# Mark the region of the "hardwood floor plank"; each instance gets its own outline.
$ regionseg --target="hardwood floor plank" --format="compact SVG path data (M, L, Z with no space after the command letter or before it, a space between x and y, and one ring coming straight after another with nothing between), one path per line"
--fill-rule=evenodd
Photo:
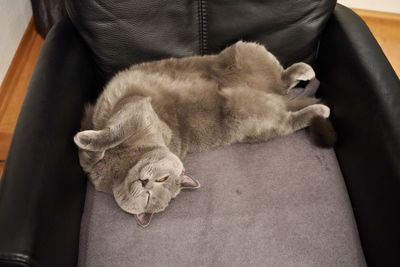
M13 132L0 132L0 161L4 161L6 158L9 147L11 142Z

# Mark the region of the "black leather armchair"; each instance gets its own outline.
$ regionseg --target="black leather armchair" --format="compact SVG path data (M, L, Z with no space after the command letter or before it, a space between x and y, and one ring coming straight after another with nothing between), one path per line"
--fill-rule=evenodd
M399 264L400 234L399 224L400 220L399 208L400 200L400 87L399 80L370 31L357 15L343 6L338 5L321 39L320 51L317 63L318 74L322 82L322 89L323 97L333 108L333 118L336 129L339 135L339 142L335 149L346 183L350 196L366 258L369 266L395 266Z
M400 236L400 108L400 85L399 80L375 40L362 20L350 10L331 1L304 1L313 5L310 12L322 9L318 22L307 20L298 22L306 25L305 31L289 30L283 33L274 30L287 25L276 20L272 26L266 30L249 21L246 26L234 24L236 13L223 14L225 2L220 0L206 5L206 1L197 1L193 4L200 16L209 22L201 20L198 26L185 19L185 27L172 31L165 25L160 26L166 34L158 38L162 41L168 38L181 40L176 43L147 43L146 30L137 38L130 36L131 43L120 43L121 48L132 45L132 55L121 55L109 46L118 47L118 33L110 37L111 41L102 42L96 34L104 34L114 25L104 24L99 26L97 31L90 31L93 17L105 15L97 10L90 13L88 3L94 3L105 10L109 7L114 8L117 1L92 1L86 0L67 3L69 15L54 27L47 37L38 62L22 109L6 164L0 189L0 266L73 266L77 264L80 224L84 204L87 180L79 165L76 149L72 141L73 136L79 128L84 103L95 99L104 83L112 73L131 63L169 56L179 56L215 52L237 39L256 40L266 44L286 65L294 61L303 60L315 63L317 74L321 81L321 95L332 108L332 120L340 138L335 151L343 173L352 203L365 256L369 266L399 266ZM266 1L265 16L277 16L272 10L286 1ZM219 13L233 21L231 25L220 23ZM88 22L79 23L80 12L88 12ZM295 38L305 40L297 43L290 43L289 34L296 34ZM231 34L221 35L224 31L230 31L234 27L240 28L235 36ZM135 12L139 20L145 19L137 15L147 11L139 8ZM124 27L127 18L115 19ZM244 1L243 5L257 5L251 1ZM262 37L257 33L269 30L268 34ZM295 11L285 13L290 18ZM193 36L185 32L196 32Z

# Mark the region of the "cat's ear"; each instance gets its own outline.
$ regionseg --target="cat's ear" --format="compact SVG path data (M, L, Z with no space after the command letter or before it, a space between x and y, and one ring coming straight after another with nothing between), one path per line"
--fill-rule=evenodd
M195 189L200 188L200 183L198 181L184 173L184 174L181 175L181 189Z
M139 214L135 214L135 217L138 224L144 228L148 226L150 224L153 214L154 213L141 213Z

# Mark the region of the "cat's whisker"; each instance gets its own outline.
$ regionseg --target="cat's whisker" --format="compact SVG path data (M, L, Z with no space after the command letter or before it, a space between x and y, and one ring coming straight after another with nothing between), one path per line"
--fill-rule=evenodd
M151 195L150 192L146 192L148 193L147 203L146 201L146 208L148 206L150 199Z

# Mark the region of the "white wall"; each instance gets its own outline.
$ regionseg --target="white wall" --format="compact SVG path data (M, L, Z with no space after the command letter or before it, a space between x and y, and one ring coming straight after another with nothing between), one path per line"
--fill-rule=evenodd
M0 0L0 23L1 27L0 38L0 84L1 84L7 71L16 50L17 49L23 35L31 17L32 17L32 10L31 5L29 0Z
M362 9L371 10L372 10L395 13L400 13L400 0L338 0L338 3L340 3L344 5L349 7Z

